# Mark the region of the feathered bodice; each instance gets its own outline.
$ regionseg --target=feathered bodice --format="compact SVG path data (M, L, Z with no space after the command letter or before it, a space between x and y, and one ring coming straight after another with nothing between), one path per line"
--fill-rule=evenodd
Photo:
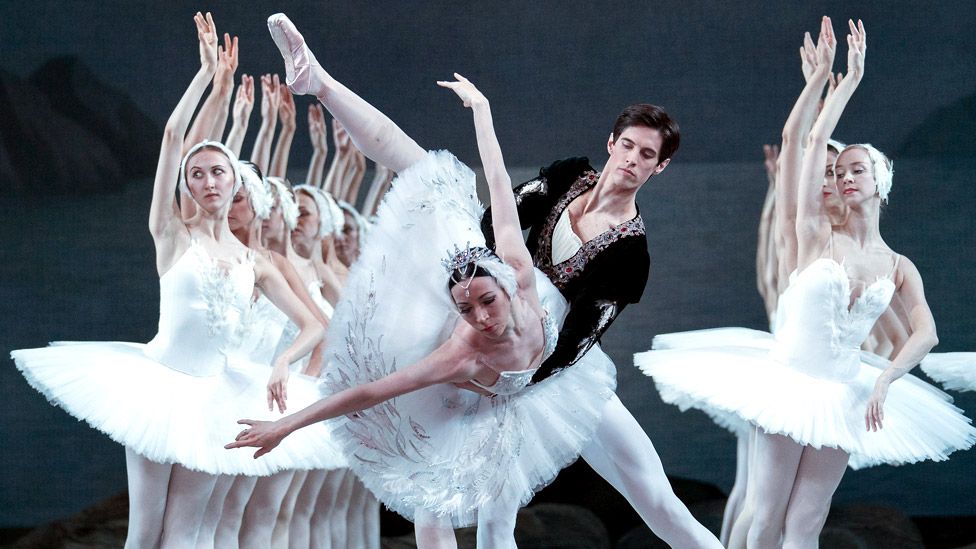
M815 377L840 380L852 378L858 371L860 360L860 345L867 337L878 318L888 306L896 287L890 277L883 277L866 286L861 294L852 301L850 280L843 266L832 258L821 258L814 261L796 276L783 296L784 305L778 316L784 317L776 333L775 357L788 366Z
M236 351L246 337L250 322L247 321L254 284L253 258L249 255L240 262L232 263L212 259L203 246L194 240L186 251L160 279L160 312L158 334L147 344L146 355L173 369L195 376L208 376L220 373L226 365L228 354Z

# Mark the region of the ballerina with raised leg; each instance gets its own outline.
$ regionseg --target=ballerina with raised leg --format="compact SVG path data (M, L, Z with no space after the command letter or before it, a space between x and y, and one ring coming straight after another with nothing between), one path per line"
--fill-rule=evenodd
M491 406L474 407L481 413L489 413L499 422L503 411L513 412L512 407L499 405L518 403L523 410L521 432L516 440L509 440L511 434L503 429L495 440L512 448L517 441L523 449L519 455L508 455L512 450L490 452L480 457L469 456L459 461L452 458L450 462L481 464L487 459L500 460L492 463L488 471L506 469L505 464L516 459L523 465L517 470L539 478L529 482L520 474L503 480L494 477L492 482L502 482L500 489L512 493L511 497L491 498L499 504L494 509L485 505L474 505L484 493L476 492L467 497L450 492L442 483L472 472L464 470L438 472L424 466L416 473L441 487L424 498L439 503L417 513L418 522L426 523L416 531L421 542L429 537L438 538L437 532L447 527L472 521L474 509L478 509L479 535L487 546L511 546L515 512L531 495L533 485L537 488L548 482L557 471L580 453L632 501L657 534L673 545L684 547L719 547L717 540L695 521L671 490L650 441L612 393L612 388L599 381L599 375L613 376L612 366L593 340L577 354L573 366L505 399L494 398ZM284 16L278 14L268 21L282 53L289 57L294 49L298 59L286 76L295 91L311 91L346 128L355 143L366 155L400 174L380 209L378 225L371 231L370 238L359 264L372 266L380 272L387 271L384 249L412 249L412 256L429 257L439 248L458 246L460 259L465 255L460 243L484 241L480 230L480 208L467 206L474 200L473 188L468 188L469 172L465 170L460 176L456 164L426 153L388 118L333 79L319 67L305 47L301 36ZM353 292L352 302L368 298L369 304L362 303L353 310L369 313L368 333L363 334L358 331L367 328L365 323L355 332L359 337L382 333L388 338L408 340L425 339L433 343L440 339L429 340L430 321L419 323L416 319L423 318L434 319L438 314L435 309L422 316L406 303L416 303L421 296L445 307L443 291L435 284L428 293L421 293L412 285L408 288L403 287L402 280L421 281L429 278L429 265L424 265L412 277L403 265L396 265L397 278L391 280L389 275L367 277L365 271L359 278L352 272L350 286L345 292ZM490 123L490 113L486 99L466 82L460 79L450 85L472 106L481 151L491 192L493 208L498 211L494 232L499 254L509 261L524 261L531 270L532 259L523 241L508 177L500 161L501 156ZM479 289L485 295L486 289L474 285L489 284L495 279L483 280L484 276L468 277L470 273L460 272L453 274L455 305L468 323L490 333L506 331L509 301L518 302L512 298L514 291L503 295L499 290L492 290L490 302L478 303L486 298L473 299L459 293L458 285L477 298ZM420 216L426 222L421 234L428 240L420 244L412 240L404 241L403 221L395 217L400 213L386 213L388 235L384 233L384 212L418 208L417 201L434 204L446 202L456 209L461 204L463 213L476 219L458 224L454 215ZM384 502L405 514L414 512L403 508L418 500L386 492L397 484L391 481L378 483L382 473L401 475L414 469L408 456L403 456L404 462L388 468L374 466L367 471L359 471L364 481ZM435 353L424 360L425 347L421 345L405 345L401 352L391 353L399 364L424 358L415 368L399 368L388 380L403 380L406 372L426 372L429 363L439 361L443 353L472 352L461 347L452 349L451 337L444 343L445 347L430 346L425 349ZM431 410L430 402L456 402L460 399L473 397L459 393L441 383L418 392L416 408L410 419L429 417L424 421L419 421L415 427L427 427L425 421L439 422L436 408ZM475 374L473 383L462 383L467 388L482 390L486 386L498 391L503 386L513 385L514 390L522 387L538 370L520 370L518 376L501 375L498 370L484 373L498 379L493 382ZM371 421L351 420L358 434L350 439L359 458L370 462L371 444L360 444L361 437L388 437L381 427L376 433L370 430L386 423L377 416ZM388 364L372 362L361 366L365 371L358 374L346 383L371 381L387 372ZM548 409L540 415L550 418L543 428L535 428L535 436L528 434L535 415L525 410L530 405L544 406ZM539 273L536 282L550 301L566 305L558 291ZM491 266L497 263L480 250L458 266L472 271L474 264ZM575 416L577 424L589 427L567 440L561 422L570 416ZM470 365L470 358L452 360L452 366L431 374L439 377L456 375L459 365ZM618 149L621 156L648 156L646 149L629 147L632 137ZM348 405L363 405L363 395L356 396L354 388L345 394ZM442 196L461 182L466 182L460 195ZM392 307L399 302L405 305L386 314L377 314L377 310L386 306ZM576 385L578 379L595 375L598 379L589 381L586 387ZM358 364L359 355L336 360L340 363ZM402 416L405 396L396 397L396 409ZM454 218L451 230L429 226L438 223L447 223ZM569 401L573 401L574 409L552 413ZM565 452L565 457L556 460L545 456L553 452ZM429 383L430 379L418 378L412 373L410 383ZM454 502L447 508L435 498L448 497ZM548 396L554 390L563 391L560 399L550 400ZM455 332L455 338L465 334L465 325L459 324ZM414 324L427 335L411 334ZM574 399L566 397L570 389L579 392ZM394 322L405 313L413 320ZM371 462L387 462L380 453ZM499 311L494 300L502 300L507 297ZM635 171L637 162L632 161L627 169ZM521 284L529 281L527 276L521 275ZM472 93L471 98L465 98L461 91ZM479 418L473 417L464 421L478 422ZM380 414L384 407L371 408ZM366 340L360 340L360 345L371 345ZM311 58L313 65L301 65ZM428 192L418 192L418 184ZM437 395L443 391L449 391L449 395ZM378 288L370 289L368 284L375 284ZM435 245L442 240L447 246ZM466 372L458 377L467 377L470 373ZM461 402L453 405L464 408ZM446 186L440 182L454 182ZM498 235L504 235L504 244ZM492 483L483 483L487 489ZM608 147L613 151L615 142ZM423 487L429 493L431 487ZM582 406L589 403L593 408ZM437 192L427 189L432 186ZM471 335L480 333L477 329ZM468 506L459 509L457 505Z

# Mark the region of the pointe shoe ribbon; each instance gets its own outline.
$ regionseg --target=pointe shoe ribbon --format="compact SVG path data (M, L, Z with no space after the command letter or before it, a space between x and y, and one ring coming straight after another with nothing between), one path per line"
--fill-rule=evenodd
M310 94L318 96L317 90L324 88L314 74L313 67L321 67L310 50L305 43L304 38L287 16L282 13L278 13L269 17L267 22L270 33L284 60L286 69L285 82L293 94L300 95Z

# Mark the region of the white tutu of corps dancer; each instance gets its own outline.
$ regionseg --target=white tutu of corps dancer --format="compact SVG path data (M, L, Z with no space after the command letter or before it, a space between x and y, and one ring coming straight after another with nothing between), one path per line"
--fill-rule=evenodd
M945 389L959 391L976 391L976 352L951 352L947 353L930 353L922 360L920 367L928 376L942 384Z
M483 396L445 384L410 393L345 418L334 434L342 442L356 475L391 509L412 520L418 508L451 520L455 528L475 523L479 508L502 499L524 505L563 468L575 460L598 426L603 408L615 389L615 366L596 345L581 361L512 395ZM483 209L475 193L475 174L447 151L438 151L400 173L382 204L367 244L350 272L348 283L331 323L327 374L331 391L373 381L426 356L449 336L460 319L448 290L448 276L440 261L456 246L485 245L479 224ZM542 304L560 324L568 309L565 300L546 277L537 271L537 285Z
M284 442L274 453L256 461L247 449L226 450L222 447L233 440L242 427L235 422L242 417L274 419L281 415L268 410L266 389L270 362L254 363L251 358L274 348L271 342L283 328L282 322L263 322L273 317L252 308L251 298L254 286L253 260L227 266L211 259L204 248L194 241L183 255L160 279L160 318L158 335L148 344L120 342L57 342L48 347L13 351L11 357L28 382L54 404L146 458L159 463L177 463L189 469L215 474L267 475L283 469L330 469L344 463L325 423ZM288 387L288 412L297 410L321 398L321 386L305 380L290 380Z
M656 350L635 355L635 363L645 374L652 376L663 401L685 408L701 409L721 423L745 420L769 433L785 435L806 446L840 448L851 454L850 466L855 469L885 463L895 465L930 459L941 461L954 451L969 448L976 440L976 431L947 394L909 374L891 383L884 406L884 428L876 432L866 431L865 413L878 376L889 361L859 350L878 317L886 309L894 291L894 282L883 277L867 287L850 308L850 283L844 268L831 258L820 258L796 276L783 296L784 304L777 314L783 318L776 335L740 328L709 330L660 336L654 341Z

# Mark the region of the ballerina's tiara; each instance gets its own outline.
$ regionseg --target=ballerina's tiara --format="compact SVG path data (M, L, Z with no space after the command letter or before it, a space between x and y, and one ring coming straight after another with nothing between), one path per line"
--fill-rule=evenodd
M464 249L459 248L456 243L454 246L454 251L448 250L448 257L441 262L448 273L452 273L457 270L461 270L467 265L473 262L477 262L484 259L495 257L495 254L489 248L478 246L472 247L469 241Z

